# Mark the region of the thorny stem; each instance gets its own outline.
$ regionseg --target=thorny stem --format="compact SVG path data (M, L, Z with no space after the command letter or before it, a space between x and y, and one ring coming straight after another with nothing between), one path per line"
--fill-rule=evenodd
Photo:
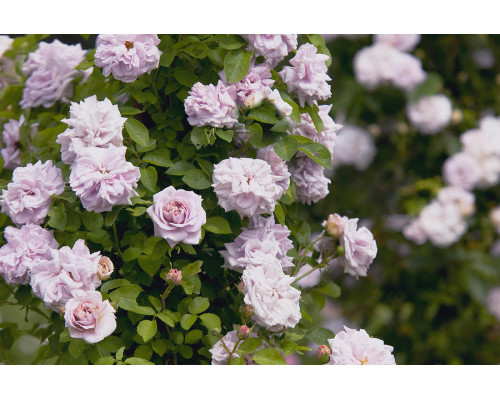
M168 296L175 285L174 285L171 283L169 283L169 284L162 296L161 299L162 308L165 310L165 301Z
M231 352L227 352L229 353L229 357L227 363L227 365L230 365L231 360L234 353L238 347L238 346L242 339L239 338L237 342L235 344L232 351ZM226 349L226 351L228 351L227 347L225 347ZM222 340L221 341L223 344Z

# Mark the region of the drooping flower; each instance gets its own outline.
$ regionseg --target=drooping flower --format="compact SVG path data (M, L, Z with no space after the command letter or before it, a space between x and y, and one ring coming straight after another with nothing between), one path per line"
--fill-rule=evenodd
M344 226L344 232L342 236L340 236L340 244L344 247L345 253L343 256L338 258L339 264L343 267L345 272L356 277L367 275L367 271L377 254L377 245L372 233L365 227L357 228L358 218L357 218L347 220Z
M334 365L395 365L395 357L392 355L393 347L385 344L382 340L370 337L364 329L357 330L348 328L344 326L344 330L335 335L335 338L328 340L332 352L329 364Z
M411 52L416 46L420 41L422 35L416 34L375 34L374 37L374 43L385 43L390 45L396 49L403 52Z
M70 299L65 305L64 317L66 326L71 337L82 339L89 343L95 343L99 342L114 332L116 328L116 322L115 311L108 300L102 301L102 296L100 292L95 291L91 291Z
M8 184L6 191L4 188L0 201L2 208L2 212L9 216L15 224L20 225L28 223L41 224L48 214L52 199L51 195L60 195L64 190L64 183L61 170L53 165L51 160L44 162L39 161L35 164L28 164L24 167L17 167L13 173L12 182Z
M256 324L269 330L275 332L288 328L293 328L299 321L301 317L299 302L301 292L291 286L294 278L284 274L282 267L278 260L269 256L269 262L259 267L247 267L243 272L242 276L244 299L245 304L251 306L253 311L252 318Z
M240 358L240 355L235 351L240 347L241 341L236 348L236 344L239 340L236 329L229 332L220 340L209 350L212 356L211 365L226 365L229 360L229 354L232 353L232 358ZM256 363L252 361L253 352L249 354L243 355L245 364L249 365ZM254 332L250 333L250 337L258 337ZM265 348L262 344L255 351Z
M31 271L31 286L34 294L42 299L48 308L55 310L59 308L64 307L67 301L74 297L85 295L86 292L93 291L102 283L98 277L98 265L100 257L99 251L91 254L83 239L77 240L72 248L65 246L58 250L51 249L51 258L48 260L37 260L33 263Z
M464 152L458 152L447 159L443 165L443 177L445 182L450 185L459 187L466 190L473 190L479 181L481 174L481 169L475 158L469 154Z
M283 194L283 187L278 184L282 178L274 175L269 164L263 160L247 158L230 158L222 161L214 166L213 179L213 187L218 199L218 204L226 211L236 210L241 217L247 216L249 217L265 213L272 213L278 200Z
M30 282L31 267L36 260L49 260L51 257L50 249L56 249L60 246L54 238L53 232L33 224L25 224L20 229L10 226L6 227L4 233L7 244L0 248L0 274L7 283L12 285L27 284Z
M216 87L213 84L205 85L199 82L195 83L184 102L185 111L188 116L188 121L191 126L203 126L208 125L219 128L226 127L230 128L238 122L238 111L236 101L237 96L235 87L231 85L226 87L220 79Z
M289 186L290 182L290 174L286 162L278 156L271 145L257 150L257 158L266 161L270 165L272 172L275 176L279 178L276 182L276 184L282 187L284 192L286 192Z
M22 115L19 120L10 119L3 127L2 137L3 143L7 146L0 150L1 157L3 158L4 164L3 168L12 170L20 166L20 156L19 131L21 126L25 121L24 115Z
M99 212L110 211L114 205L131 205L131 198L138 195L134 188L137 187L137 183L140 178L140 173L139 169L125 159L126 146L118 147L112 146L108 148L99 148L87 147L80 150L74 163L71 168L70 180L70 186L80 199L84 208L89 211Z
M89 147L100 148L107 148L113 146L119 147L123 145L123 140L122 131L126 118L122 118L118 106L114 105L107 98L99 102L94 94L79 103L72 102L70 109L70 118L61 120L70 126L63 133L59 134L56 143L61 144L61 157L63 162L69 165L73 163L78 153L81 149Z
M283 58L287 56L289 52L297 48L298 43L296 34L245 34L247 35L240 35L247 40L248 44L247 50L255 52L256 54L264 57L268 65L272 68L278 64Z
M311 107L316 100L327 100L331 95L331 89L328 83L331 79L327 74L328 69L325 63L329 58L328 55L317 53L317 49L313 44L305 43L297 50L295 57L290 60L292 67L286 66L279 74L289 91L298 95L301 107L308 103Z
M372 137L369 132L359 127L352 125L345 125L339 132L335 145L335 154L333 158L333 166L346 165L351 165L359 170L365 170L372 162L376 154L377 150Z
M307 157L300 157L295 159L294 159L290 166L290 170L292 178L296 186L296 199L303 203L309 204L318 202L327 196L329 192L328 186L332 181L325 176L325 168L318 164L314 161Z
M95 65L103 68L103 73L106 77L112 74L115 79L128 83L134 82L140 76L146 73L150 73L159 66L160 57L162 53L158 48L160 41L157 35L151 34L104 34L98 36L96 43L95 61Z
M41 106L48 108L55 104L58 100L67 101L71 96L73 91L71 83L75 78L84 72L74 69L85 59L85 53L80 44L74 45L67 45L62 43L56 39L51 43L41 42L37 50L29 55L28 59L21 70L28 76L21 103L22 109Z
M409 119L412 125L423 134L435 134L439 132L451 122L452 112L452 105L448 97L442 94L431 96L427 96L420 99L415 103L409 103L406 111Z
M154 204L147 209L148 214L152 220L154 225L154 235L165 239L172 248L180 242L193 245L198 244L201 238L201 228L206 222L206 213L202 206L202 197L193 192L180 189L176 190L172 185L153 196L153 200Z

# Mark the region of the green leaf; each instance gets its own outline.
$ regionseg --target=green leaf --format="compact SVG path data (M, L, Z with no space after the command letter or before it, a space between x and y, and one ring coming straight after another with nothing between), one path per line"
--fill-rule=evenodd
M146 342L153 338L157 331L157 325L156 320L144 320L139 323L139 324L137 328L137 331L144 341L145 342Z
M234 131L230 130L216 129L215 134L223 140L230 143L232 142L234 135Z
M187 172L196 168L193 164L186 161L180 161L175 163L172 167L168 168L166 172L168 175L181 176L186 174Z
M209 306L210 304L208 299L204 297L196 297L189 303L188 310L191 314L199 314L206 310Z
M150 166L145 169L141 169L140 171L141 175L140 180L146 188L152 192L156 191L157 176L157 172L156 169L152 166Z
M132 211L131 212L134 217L136 217L143 215L147 210L147 207L138 207L134 208L127 208L128 211Z
M230 362L230 365L244 365L245 363L245 362L244 358L237 357L233 357Z
M319 108L315 103L313 107L312 107L308 105L305 106L304 109L309 114L314 125L316 129L319 134L323 131L324 125L322 120L319 114Z
M28 284L28 286L22 285L16 290L15 294L15 298L21 306L25 307L29 305L33 296L32 295L31 288Z
M260 122L271 124L275 124L278 123L278 119L276 117L276 113L264 108L253 109L248 115L248 119L249 118L256 120Z
M174 331L173 333L172 331L171 338L172 342L177 345L181 345L183 343L184 339L184 337L182 333L178 331Z
M167 340L163 339L159 339L157 340L156 340L151 343L151 346L154 352L158 354L161 358L166 352L168 347Z
M161 258L154 258L157 256L154 254L152 255L139 255L138 257L138 261L139 265L149 276L153 277L160 268L161 266Z
M197 318L198 318L197 315L196 315L187 314L183 315L180 321L180 324L183 329L188 330L190 329L192 325L196 322Z
M187 68L183 67L176 67L173 74L175 79L181 84L186 87L191 88L195 83L199 81L199 79L194 72Z
M198 127L194 127L191 132L190 137L191 141L196 148L199 149L208 145L215 143L215 136L213 132L213 128Z
M298 150L299 146L298 140L293 136L286 136L279 139L273 144L273 148L276 154L281 158L286 161L290 161L295 154Z
M242 49L236 49L228 52L224 59L224 71L226 75L227 81L229 84L237 82L243 79L247 74L249 70L250 66L250 62L254 54L246 51Z
M111 356L107 356L109 357L104 357L97 360L94 364L95 365L113 365L115 361L115 358Z
M249 337L239 345L238 350L237 349L238 354L243 355L253 353L262 343L262 339L257 337Z
M110 280L106 282L100 287L99 291L102 293L106 293L110 290L117 288L124 285L129 284L129 281L128 281L124 279L113 279L115 280Z
M264 365L287 365L282 355L278 353L275 349L270 348L266 348L260 350L255 353L252 359L259 364Z
M70 354L73 358L77 358L80 357L85 347L85 343L83 340L79 339L75 339L70 342L70 343L68 347L68 350Z
M229 234L232 232L229 224L227 220L222 217L210 217L212 218L208 218L206 223L204 227L207 231L218 234Z
M133 312L137 314L144 315L149 315L154 316L156 313L151 307L143 306L138 305L135 299L122 298L117 302L117 306L125 310Z
M170 48L170 49L164 51L160 58L159 64L162 66L169 67L172 63L174 59L176 54L176 50L174 48Z
M115 206L111 211L106 214L105 221L105 225L109 227L109 226L113 225L117 218L119 213L123 208L122 206Z
M222 49L233 50L238 49L242 47L246 44L246 42L241 36L237 35L229 34L231 35L225 35L219 42L219 47L224 48Z
M192 169L185 174L182 179L184 183L185 183L192 188L200 190L209 188L212 184L208 176L204 171L197 169Z
M142 161L162 167L170 167L174 164L173 163L170 159L170 151L169 153L167 149L163 151L155 151L147 153L142 159Z
M81 215L81 220L85 228L90 231L94 231L99 229L103 227L104 221L103 215L100 213L90 212L86 211Z
M132 118L128 118L124 125L131 139L142 146L148 146L149 142L149 132L147 128L138 120Z
M275 206L274 213L275 216L279 223L283 226L286 224L285 214L284 213L282 207L278 202Z
M281 343L280 347L285 356L287 356L291 354L297 349L298 345L292 341L288 340L285 340Z
M270 131L280 133L284 133L289 131L290 129L290 123L288 119L284 118L280 120L270 129Z
M303 143L299 144L299 149L303 152L310 158L320 165L330 170L332 169L332 158L330 153L326 147L319 143L313 142L311 143Z
M53 207L51 207L48 214L49 218L48 225L58 230L64 231L67 221L67 216L64 204L58 204Z
M221 323L220 319L217 315L209 313L206 313L199 316L201 320L202 325L209 329L207 330L220 332L221 330Z
M133 284L125 284L117 289L110 293L110 297L113 302L116 302L121 299L124 298L134 299L135 300L142 291L142 289L140 286Z
M181 345L179 349L179 352L182 357L186 359L191 359L193 355L193 349L189 346L185 345Z
M119 105L120 114L123 116L124 115L134 115L143 113L144 111L133 107L127 106Z
M302 220L298 220L297 223L292 231L292 232L297 239L298 242L303 246L307 246L307 243L308 245L311 234L311 230L309 225L306 221Z
M322 327L316 327L311 329L306 332L305 333L306 338L313 342L314 343L319 345L326 344L328 343L328 339L332 339L334 337L334 333L330 330Z
M331 282L326 285L321 287L317 287L319 288L315 289L321 293L333 298L337 298L340 297L341 293L341 288L336 284L332 282Z
M194 262L186 265L187 266L182 267L182 274L184 278L198 274L201 270L201 265L202 267L203 261L198 261Z
M180 321L180 317L181 318L179 313L175 313L169 310L164 310L156 315L161 320L167 325L171 327L174 327L176 323Z
M123 357L125 348L125 346L121 346L123 347L120 347L116 353L115 357L117 358L115 359L121 361Z
M193 344L199 342L203 334L204 333L200 330L195 329L187 333L185 337L185 343L188 344Z
M147 360L141 359L143 358L134 357L130 357L126 359L125 362L126 363L130 365L153 365L155 364Z

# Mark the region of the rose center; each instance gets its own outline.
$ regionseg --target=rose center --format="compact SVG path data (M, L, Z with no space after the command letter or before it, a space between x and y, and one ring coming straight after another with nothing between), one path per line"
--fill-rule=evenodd
M187 209L186 205L182 201L172 200L163 206L163 210L165 218L168 222L176 223L180 223L184 222L185 216Z
M128 50L132 49L134 46L133 42L127 41L125 41L125 46L127 49Z

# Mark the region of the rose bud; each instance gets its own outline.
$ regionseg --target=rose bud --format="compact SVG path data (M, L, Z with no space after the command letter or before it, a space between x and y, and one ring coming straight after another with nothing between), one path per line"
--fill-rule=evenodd
M317 356L319 360L323 363L324 363L328 362L332 353L330 348L326 345L321 345L320 347L319 345Z
M238 289L240 293L243 293L244 287L244 283L241 281L237 286Z
M174 268L169 271L166 276L167 281L170 282L176 286L181 284L182 278L182 272Z
M114 266L112 262L109 257L103 256L102 256L99 261L98 266L98 271L97 273L98 277L101 281L109 279L114 270Z
M244 316L247 318L249 318L253 315L253 311L251 306L245 306L242 311Z
M332 214L328 217L328 220L323 223L324 228L325 226L326 231L330 236L339 238L344 232L344 228L347 218L343 217L336 213Z
M250 335L251 331L246 325L243 325L238 329L237 334L238 338L242 340L244 340Z

